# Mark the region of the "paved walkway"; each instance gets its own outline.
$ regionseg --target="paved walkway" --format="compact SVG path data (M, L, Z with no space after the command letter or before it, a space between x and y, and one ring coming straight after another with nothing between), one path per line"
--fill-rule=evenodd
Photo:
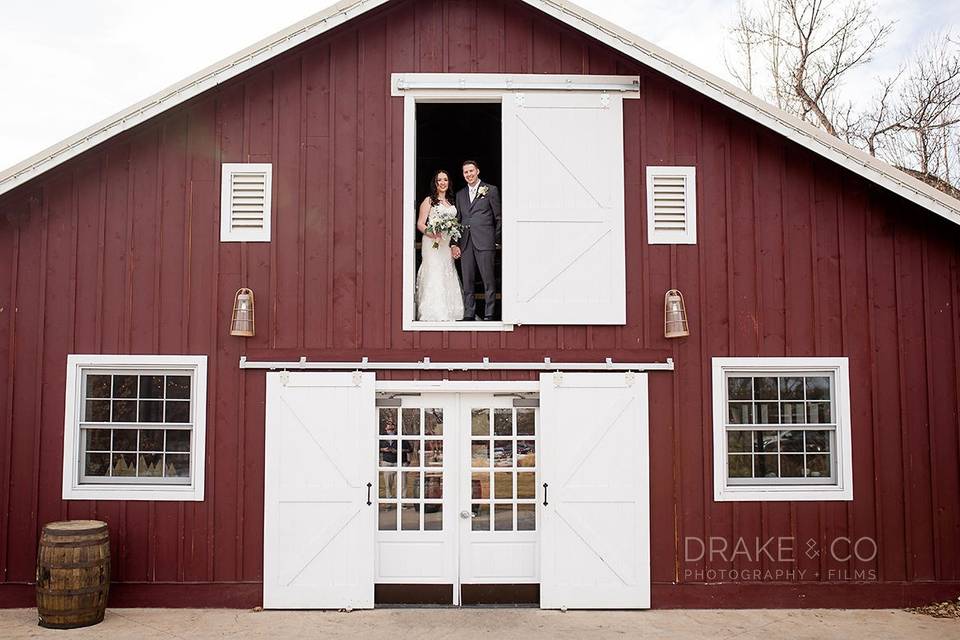
M543 611L532 609L384 609L348 613L326 612L255 612L246 610L110 609L103 624L67 632L38 628L34 609L0 610L0 639L15 640L29 638L112 639L145 638L182 639L233 638L304 638L376 640L416 639L421 640L488 640L533 639L568 640L619 638L684 638L790 640L841 638L936 640L960 639L960 619L938 619L896 610L682 610L630 612Z

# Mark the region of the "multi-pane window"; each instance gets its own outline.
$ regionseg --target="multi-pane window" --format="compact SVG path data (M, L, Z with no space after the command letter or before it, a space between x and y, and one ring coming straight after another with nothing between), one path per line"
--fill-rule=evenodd
M835 482L835 443L836 425L833 408L834 386L832 375L827 373L777 375L763 374L754 375L729 374L726 379L727 411L727 454L728 482L741 484L784 483L810 484Z
M474 408L471 412L471 506L473 531L536 531L536 411L531 408Z
M173 371L127 372L84 371L83 376L83 401L80 430L83 449L80 478L82 483L147 481L155 483L189 484L191 464L192 400L192 377L189 373Z
M848 368L846 358L715 358L714 363L715 497L720 500L809 500L852 499L852 486Z
M206 356L140 356L70 355L68 359L67 377L68 387L65 416L64 497L69 499L202 500L205 402L206 398Z
M378 529L385 531L438 531L443 529L443 410L439 408L402 408L380 407L378 413Z

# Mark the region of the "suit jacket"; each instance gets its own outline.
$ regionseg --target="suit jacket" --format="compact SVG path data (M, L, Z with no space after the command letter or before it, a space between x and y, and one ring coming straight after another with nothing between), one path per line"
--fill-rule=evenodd
M460 240L455 243L465 248L471 241L475 250L494 250L501 236L502 223L500 194L497 187L480 181L479 186L485 186L489 189L483 197L478 193L472 204L469 198L469 187L462 188L456 195L457 216L458 220L464 227Z

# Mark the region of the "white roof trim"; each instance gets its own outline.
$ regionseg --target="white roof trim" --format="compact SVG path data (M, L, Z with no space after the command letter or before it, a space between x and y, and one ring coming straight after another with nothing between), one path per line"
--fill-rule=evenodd
M861 176L960 225L960 201L779 109L566 0L521 0L528 4L743 115ZM390 0L343 0L337 4L304 20L237 53L0 173L0 196L96 145L310 39L384 4Z

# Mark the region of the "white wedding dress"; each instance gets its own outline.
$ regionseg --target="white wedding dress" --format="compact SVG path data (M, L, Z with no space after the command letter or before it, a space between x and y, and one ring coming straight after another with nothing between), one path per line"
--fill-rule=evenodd
M455 268L448 235L444 234L435 241L423 235L421 250L422 261L417 276L416 299L418 321L457 321L463 317L464 305L460 280ZM427 221L428 226L435 210L447 213L456 212L456 207L441 203L433 207ZM433 242L438 242L439 246L434 249Z

